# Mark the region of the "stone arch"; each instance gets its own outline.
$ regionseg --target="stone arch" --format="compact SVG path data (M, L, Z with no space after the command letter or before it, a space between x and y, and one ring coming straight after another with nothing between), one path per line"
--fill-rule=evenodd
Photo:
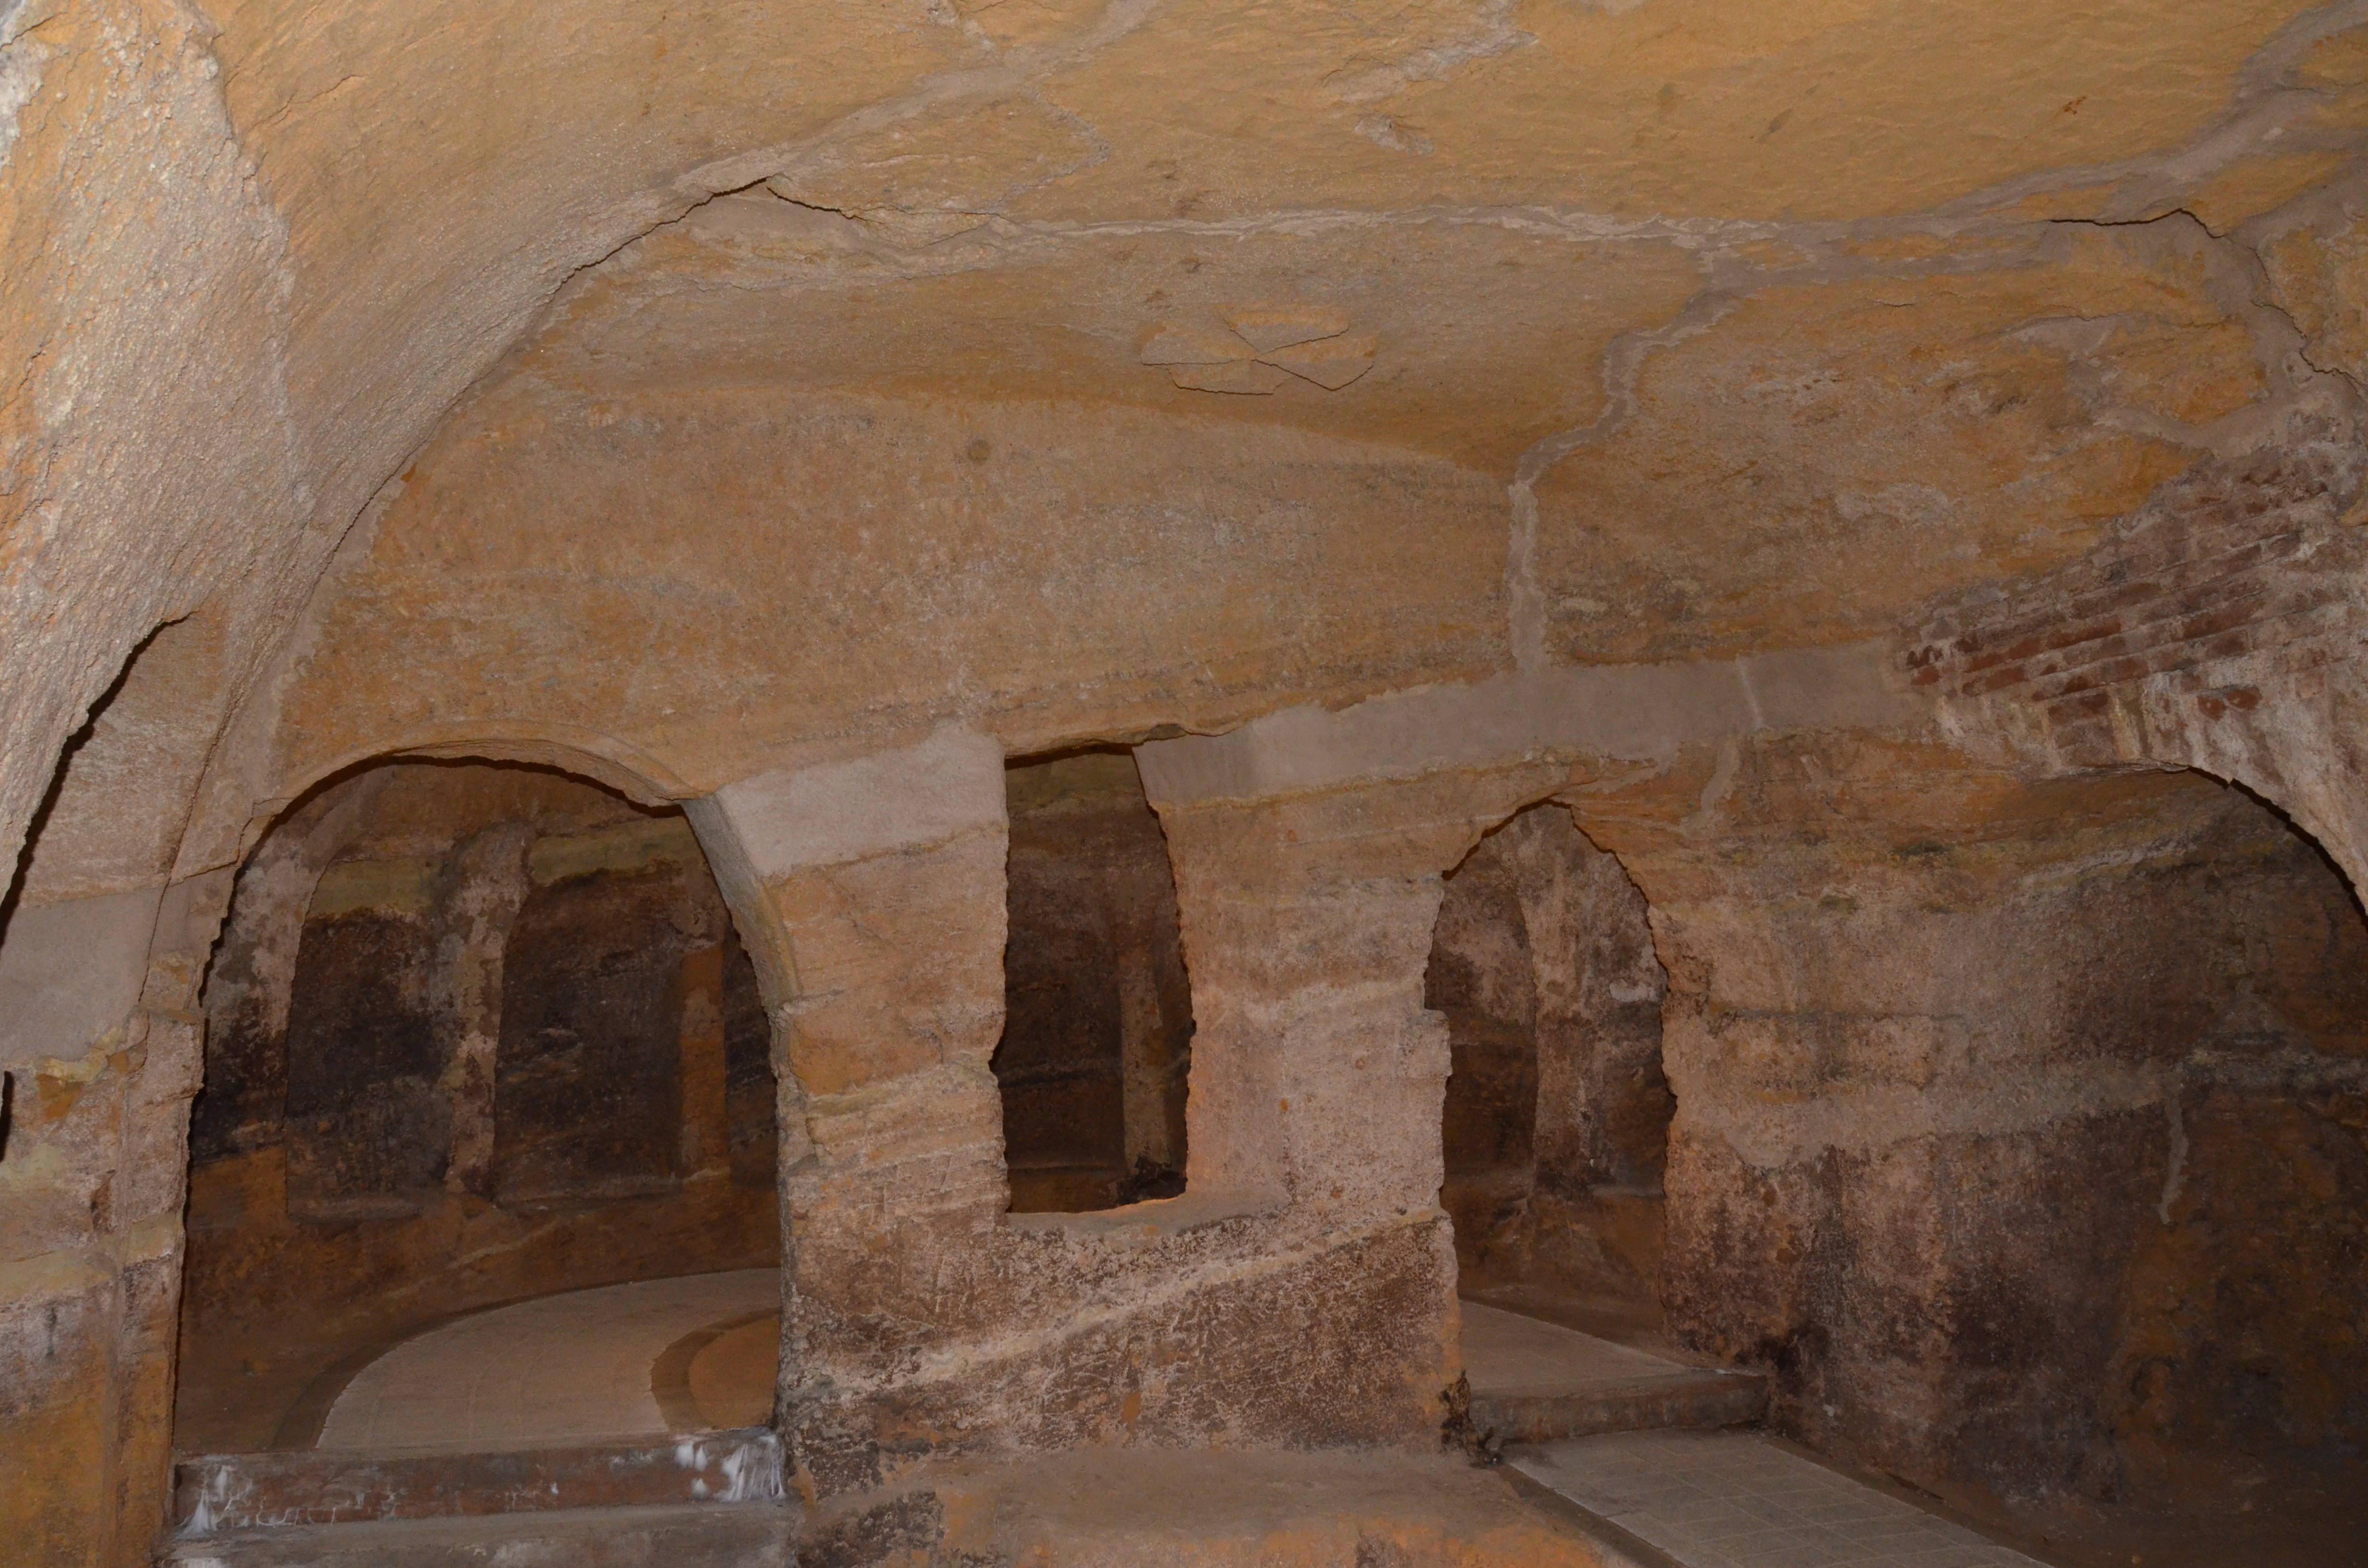
M2362 543L2344 520L2358 478L2329 447L2310 444L2206 461L2157 492L2082 555L2039 572L1955 591L1928 602L1902 629L1898 673L1930 696L1941 734L1970 753L2057 776L2146 767L2191 769L2254 791L2320 842L2357 889L2368 886L2368 666L2360 659Z
M2309 779L2299 783L2280 767L2248 764L2248 759L2211 756L2160 759L2157 766L2209 778L2239 792L2272 814L2329 862L2342 877L2355 903L2368 903L2368 837L2361 831L2368 823L2352 802L2368 779Z
M613 736L564 724L530 731L510 726L456 725L379 739L307 766L283 779L279 795L256 805L238 835L237 853L241 862L270 830L326 784L382 764L410 759L523 765L585 778L645 807L680 806L692 825L757 971L769 1014L777 1018L795 994L788 933L777 912L765 899L738 822L661 757Z
M799 991L788 927L765 891L761 847L748 841L748 818L723 806L723 789L701 792L658 756L610 735L570 725L545 725L537 730L453 725L354 748L293 775L284 796L249 817L241 848L250 848L280 815L327 781L376 765L411 757L461 763L517 763L585 777L642 805L678 805L690 824L756 971L768 1015L774 1024L774 1071L788 1084L794 1075L784 1037L786 1012Z
M662 758L640 747L604 733L565 724L523 727L458 724L377 736L366 743L297 767L279 778L277 797L260 801L246 821L247 841L324 783L379 764L411 759L505 763L544 767L588 778L645 806L678 803L700 792Z
M1550 797L1525 805L1491 826L1447 875L1425 977L1425 1005L1447 1019L1452 1064L1442 1120L1443 1202L1455 1220L1462 1290L1584 1297L1656 1317L1660 1176L1674 1103L1660 1067L1660 1011L1667 981L1655 952L1645 895L1618 857L1588 835L1566 803Z
M600 824L609 824L608 835L632 837L644 828L666 828L666 844L646 846L655 858L591 868L597 881L618 882L612 892L644 882L667 865L697 906L709 911L680 929L682 951L643 980L675 997L664 1013L663 1037L654 1036L652 1049L668 1059L663 1064L675 1095L700 1090L687 1111L666 1125L679 1124L679 1149L672 1147L672 1133L657 1133L663 1146L650 1155L662 1168L641 1184L665 1211L643 1224L661 1227L642 1248L650 1256L639 1262L632 1247L611 1248L594 1268L638 1278L633 1270L677 1273L709 1267L769 1267L779 1254L783 1228L779 1222L779 1166L756 1149L749 1163L739 1160L737 1112L725 1105L740 1094L731 1063L734 1051L752 1057L752 1074L768 1061L780 1073L782 1014L777 1006L747 1001L735 1015L731 998L734 935L746 953L756 979L738 983L744 998L768 993L767 973L786 973L785 947L778 919L765 903L734 902L727 873L737 850L730 822L693 824L687 811L674 815L669 828L664 808L677 804L671 786L623 767L612 758L585 756L547 739L492 740L464 744L447 741L379 749L336 767L317 769L290 804L280 802L246 835L253 846L239 872L239 892L222 929L234 940L218 945L214 980L245 981L258 1007L268 1012L276 1006L284 1034L297 973L298 932L304 928L323 871L338 856L342 843L397 772L407 765L442 765L472 777L526 772L554 776L541 790L609 797L613 803L593 824L592 838L601 838ZM477 919L484 898L474 890L463 895L468 914L460 927L438 926L437 976L458 964L454 983L463 985L473 966L489 965L496 977L509 965L513 983L527 914L586 881L557 862L541 870L536 857L548 847L564 856L586 852L566 826L555 837L544 818L542 828L499 824L452 845L447 874L465 878L484 839L501 839L485 852L509 864L509 876L496 878L510 894L490 919ZM492 1081L507 1071L515 995L507 995L498 978L490 997L479 999L480 1027L459 1029L445 1075L456 1085L472 1075L483 1082L480 1126L463 1130L455 1117L447 1154L450 1164L436 1185L507 1207L531 1199L530 1182L496 1193L496 1124ZM221 958L250 950L258 939L284 949L277 975L227 974ZM506 1293L514 1296L612 1282L609 1278L576 1278L564 1270L547 1280L533 1273L529 1260ZM689 1252L668 1256L664 1241L665 1213L688 1215L683 1234L707 1237ZM666 924L674 906L641 908L654 898L663 903L674 895L655 887L629 896L627 903ZM780 1120L780 1096L759 1088L749 1113L775 1128ZM434 774L431 766L412 766L414 793ZM200 1203L192 1201L193 1228L208 1220ZM544 1245L545 1238L528 1237L519 1244L527 1250ZM530 952L553 951L550 932ZM195 1254L185 1249L181 1262L194 1268ZM601 1199L587 1187L585 1197L597 1209ZM642 1195L619 1187L615 1196L624 1199ZM713 1115L707 1105L712 1088L719 1103ZM441 949L458 943L458 954L443 955ZM501 764L497 768L470 767L471 764ZM463 1061L472 1039L476 1055ZM250 1436L239 1447L261 1446ZM731 1043L747 1036L746 1050ZM564 1237L548 1244L566 1250ZM438 892L438 911L450 899ZM620 928L620 940L637 941ZM714 884L699 891L712 873ZM763 1254L755 1266L743 1260ZM632 860L633 845L622 849Z
M235 863L242 877L246 859L273 829L297 813L327 785L384 764L413 760L517 764L586 778L645 807L681 806L723 892L735 927L755 968L776 1037L775 1072L787 1075L791 1069L780 1039L784 1011L796 994L788 932L774 906L765 898L739 824L663 759L615 737L563 724L539 729L457 725L376 740L305 767L282 779L279 794L256 803L236 836ZM211 946L233 915L225 909L207 942ZM202 825L192 823L188 837L200 837Z

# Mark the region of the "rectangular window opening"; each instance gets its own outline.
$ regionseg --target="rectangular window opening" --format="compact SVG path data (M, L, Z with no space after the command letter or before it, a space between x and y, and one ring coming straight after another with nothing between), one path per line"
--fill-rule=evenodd
M1007 889L1008 929L1005 957L1006 1025L992 1064L1001 1091L1011 1212L1084 1212L1179 1195L1184 1189L1187 1087L1193 1025L1175 886L1163 828L1146 798L1130 749L1083 749L1012 763L1006 774L1010 831Z

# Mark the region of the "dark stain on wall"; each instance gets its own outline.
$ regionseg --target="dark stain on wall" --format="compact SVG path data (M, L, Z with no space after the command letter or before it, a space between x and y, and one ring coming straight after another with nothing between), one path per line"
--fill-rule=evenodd
M212 1164L279 1141L284 1123L287 1060L284 1036L271 1029L262 997L248 995L210 1016L205 1044L205 1085L192 1103L189 1136L190 1159L196 1165Z
M741 1187L771 1190L776 1181L778 1138L778 1083L772 1062L772 1035L752 960L734 933L726 930L723 960L723 1012L725 1049L725 1083L730 1167L733 1180Z
M534 889L518 912L506 952L495 1112L495 1186L502 1202L513 1205L596 1200L660 1190L678 1180L683 1108L679 1058L683 1007L680 973L687 948L713 942L713 920L679 867L634 873L590 872Z
M435 937L428 921L416 915L356 910L305 923L287 1021L286 1101L289 1198L291 1208L326 1219L413 1211L417 1193L441 1183L450 1147L450 1107L437 1086L445 1065L427 997Z

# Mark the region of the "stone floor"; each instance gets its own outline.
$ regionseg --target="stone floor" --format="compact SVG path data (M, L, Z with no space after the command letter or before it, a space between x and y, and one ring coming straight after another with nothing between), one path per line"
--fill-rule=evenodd
M317 1445L320 1449L383 1450L419 1448L506 1448L564 1440L657 1434L701 1425L663 1409L652 1378L663 1357L688 1339L779 1311L780 1275L770 1268L647 1281L555 1295L471 1315L401 1343L359 1371L332 1404Z
M1569 1439L1519 1451L1510 1460L1520 1471L1691 1568L2040 1568L2035 1560L1793 1453L1754 1433L1661 1430L1602 1435Z
M1692 1370L1668 1359L1525 1315L1468 1301L1462 1303L1462 1348L1466 1373L1474 1387L1509 1392L1571 1392L1610 1381L1683 1376Z
M1531 1317L1468 1301L1462 1303L1462 1349L1475 1426L1499 1443L1531 1443L1591 1433L1659 1427L1715 1428L1759 1419L1765 1408L1764 1384L1756 1375L1691 1366Z
M1508 1476L1446 1454L1117 1449L1036 1456L1009 1465L921 1465L887 1492L830 1500L814 1513L784 1502L577 1510L247 1529L176 1542L165 1562L180 1568L773 1568L787 1562L870 1568L926 1563L1025 1563L1034 1568L1329 1568L1356 1562L1402 1568L1658 1568L1600 1541L1566 1506Z

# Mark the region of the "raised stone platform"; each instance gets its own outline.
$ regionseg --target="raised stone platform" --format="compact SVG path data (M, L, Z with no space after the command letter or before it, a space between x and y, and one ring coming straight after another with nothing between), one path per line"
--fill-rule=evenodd
M1657 1428L1713 1429L1757 1421L1766 1411L1766 1386L1757 1374L1691 1367L1545 1322L1467 1301L1462 1303L1463 1359L1471 1393L1472 1424L1483 1436L1501 1443L1538 1443L1587 1435Z
M782 1289L779 1270L764 1268L685 1276L564 1292L466 1315L398 1343L355 1373L328 1407L315 1446L363 1453L415 1449L485 1450L559 1446L705 1429L726 1424L704 1417L682 1385L689 1363L659 1371L669 1352L698 1335L702 1346L723 1332L777 1315ZM768 1356L748 1369L759 1422L769 1408L774 1360Z

